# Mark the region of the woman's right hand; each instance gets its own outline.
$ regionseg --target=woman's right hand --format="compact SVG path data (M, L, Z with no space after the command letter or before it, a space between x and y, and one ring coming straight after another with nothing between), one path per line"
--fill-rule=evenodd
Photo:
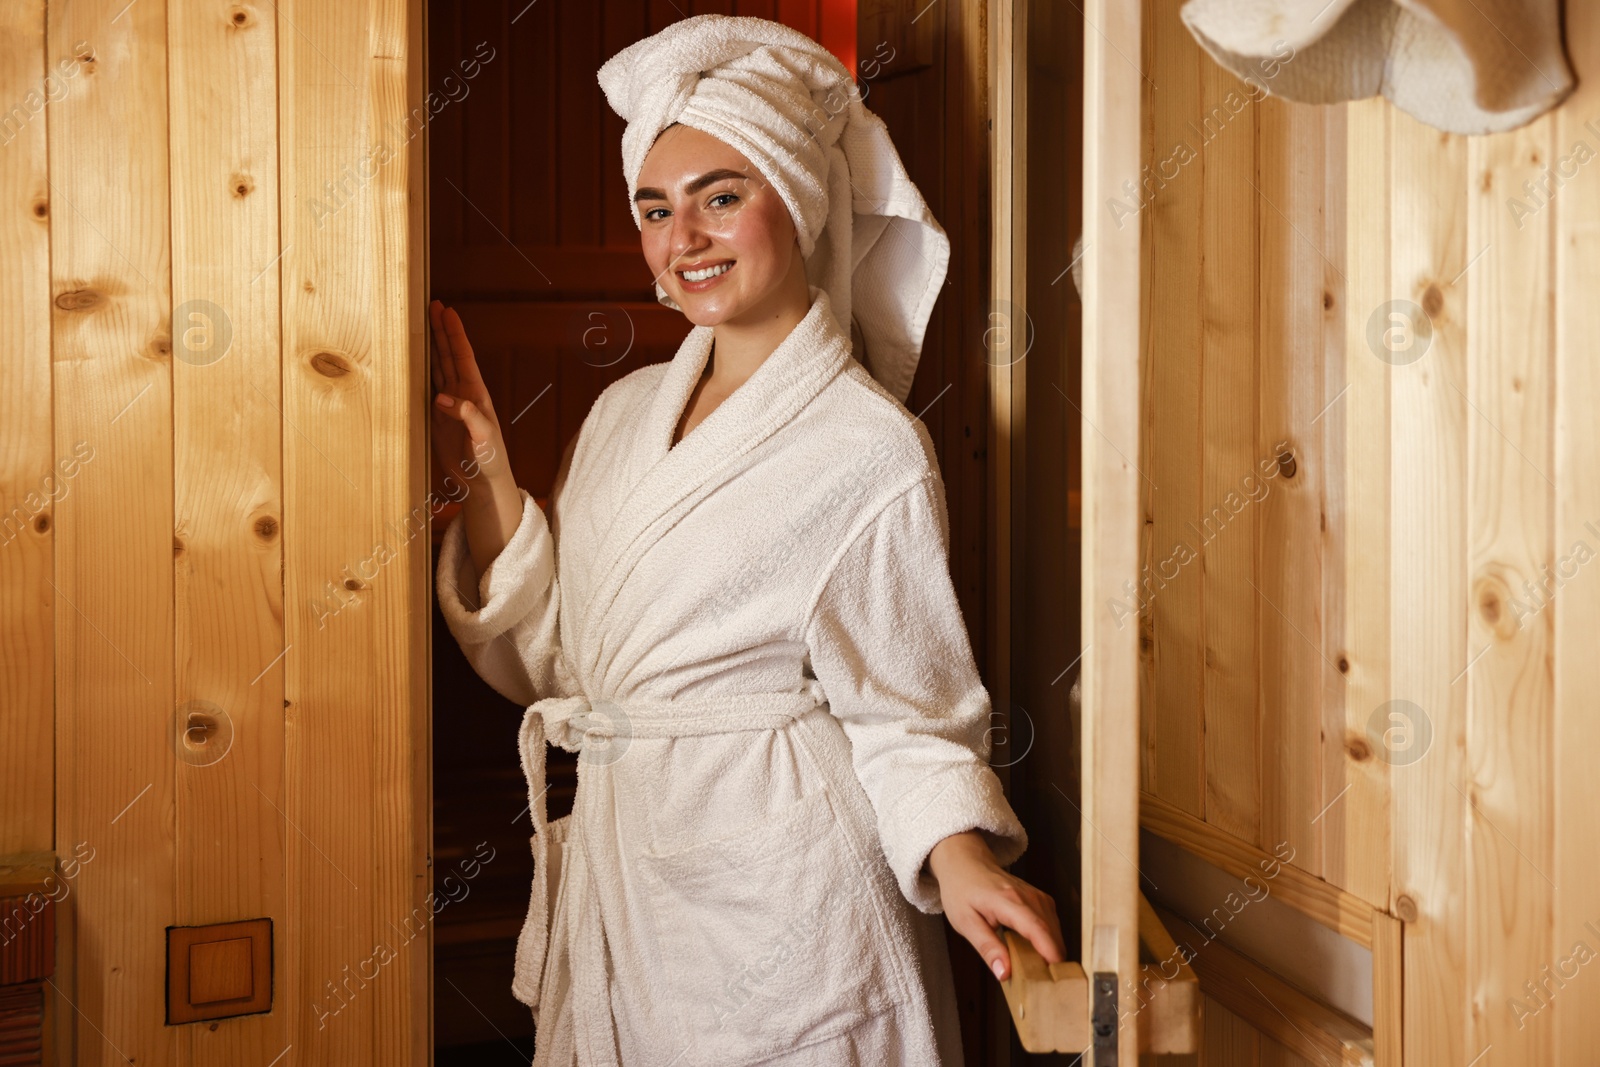
M459 315L436 299L429 306L435 352L429 366L435 395L432 407L432 438L434 452L445 474L465 481L471 494L484 485L514 485L499 423Z

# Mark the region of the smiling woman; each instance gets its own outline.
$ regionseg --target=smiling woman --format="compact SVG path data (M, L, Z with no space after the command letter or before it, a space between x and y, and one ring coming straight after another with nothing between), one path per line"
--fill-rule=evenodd
M634 199L640 213L644 255L653 275L675 305L694 325L714 328L715 342L707 366L692 393L673 441L688 433L744 382L801 320L811 304L804 263L788 208L751 162L727 144L693 127L674 124L660 135L647 158Z
M988 764L990 708L950 579L944 489L927 429L903 406L950 255L948 241L906 173L883 124L864 107L847 70L808 37L766 20L699 15L621 51L598 74L609 103L628 121L622 150L632 209L659 298L694 324L672 361L640 368L603 391L558 472L548 516L509 477L498 419L457 315L435 304L436 444L446 469L475 465L474 489L442 541L437 594L447 623L475 670L504 696L528 707L519 741L528 784L536 874L512 987L539 1021L536 1065L646 1063L663 1051L732 1067L793 1050L786 1064L958 1064L962 1053L941 912L1004 979L1011 963L995 927L1018 930L1051 962L1063 959L1054 902L1005 870L1028 840ZM546 742L580 753L574 812L551 823L545 807Z

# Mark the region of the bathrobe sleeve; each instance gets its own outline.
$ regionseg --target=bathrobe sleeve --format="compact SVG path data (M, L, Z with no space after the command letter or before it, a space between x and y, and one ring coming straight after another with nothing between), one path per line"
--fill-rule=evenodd
M874 807L884 852L905 897L923 913L942 913L937 883L923 866L934 845L949 834L980 829L1002 866L1014 862L1026 847L1027 837L989 764L990 697L980 680L948 567L948 526L941 480L932 471L890 500L852 539L834 565L808 622L806 637L813 670L850 741L855 771Z
M525 708L543 697L573 695L579 692L561 651L558 627L560 592L557 579L555 530L534 498L519 486L523 514L508 543L481 574L477 574L468 548L463 514L458 514L447 528L441 545L436 590L443 618L474 670L501 695ZM557 523L556 506L574 448L568 444L551 497L551 512Z

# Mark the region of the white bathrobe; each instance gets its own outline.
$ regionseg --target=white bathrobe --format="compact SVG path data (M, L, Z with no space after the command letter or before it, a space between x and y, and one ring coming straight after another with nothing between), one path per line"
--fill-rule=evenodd
M674 447L670 439L708 357L713 331L695 327L670 362L643 367L608 387L591 408L555 482L550 521L525 491L519 527L482 576L475 574L460 518L445 531L437 591L447 623L477 672L507 698L529 707L521 737L534 824L535 883L512 986L538 1020L536 1064L555 1067L956 1066L962 1059L938 889L923 863L939 839L981 828L1003 865L1016 860L1027 838L988 764L990 713L949 575L944 490L927 430L851 356L819 290L807 315L755 373ZM544 738L581 751L574 814L545 826Z

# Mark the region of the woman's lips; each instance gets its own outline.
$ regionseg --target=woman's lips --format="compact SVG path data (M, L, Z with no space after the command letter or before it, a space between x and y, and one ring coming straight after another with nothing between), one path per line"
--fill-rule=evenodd
M684 272L676 271L680 286L686 293L698 293L706 291L722 282L731 272L737 261L724 261L727 265L727 269L712 277L699 281L689 281L684 276ZM721 262L707 265L710 266L721 266Z

